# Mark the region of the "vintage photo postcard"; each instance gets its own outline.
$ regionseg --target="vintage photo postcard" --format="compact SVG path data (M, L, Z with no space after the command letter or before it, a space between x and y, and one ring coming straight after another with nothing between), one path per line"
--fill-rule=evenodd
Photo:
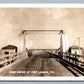
M78 81L84 81L84 4L36 4L0 4L0 80L11 80L30 81Z

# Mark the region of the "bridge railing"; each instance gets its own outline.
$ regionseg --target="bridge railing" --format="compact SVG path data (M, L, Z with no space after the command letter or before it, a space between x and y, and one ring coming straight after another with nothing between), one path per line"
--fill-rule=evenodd
M17 53L5 55L2 57L4 57L3 61L0 61L0 68L4 67L11 64L24 59L26 57L27 57L25 53L26 52L21 52L23 53Z
M84 68L84 56L82 55L80 55L68 53L63 52L63 59L69 62L78 66L82 68Z

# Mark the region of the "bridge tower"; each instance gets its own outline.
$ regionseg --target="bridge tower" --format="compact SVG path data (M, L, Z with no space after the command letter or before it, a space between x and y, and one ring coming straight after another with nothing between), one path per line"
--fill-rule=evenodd
M61 38L60 36L60 53L62 58L63 56L63 52L65 52L69 49L68 42L68 38L66 34L65 35L64 31L61 31L60 34Z
M67 50L65 49L66 45L68 45L68 42L66 40L64 30L23 30L23 51L27 50L26 49L26 41L25 36L28 34L43 34L47 33L45 34L49 33L47 34L51 33L56 34L60 34L60 56L63 57L63 52ZM68 48L67 47L67 49L68 49Z
M60 40L60 56L63 57L63 36L64 32L62 31L60 31L60 37L61 35Z

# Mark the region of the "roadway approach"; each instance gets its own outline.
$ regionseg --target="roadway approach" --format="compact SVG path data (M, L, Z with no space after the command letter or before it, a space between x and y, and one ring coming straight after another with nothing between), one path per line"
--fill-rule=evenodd
M52 77L51 76L59 77L57 76L66 76L70 77L68 76L72 77L79 76L84 76L84 73L80 72L75 69L72 69L75 67L72 67L68 64L64 62L60 59L59 60L58 56L50 54L50 53L43 51L43 52L35 54L21 61L16 63L12 66L11 66L8 68L7 68L0 72L0 76L15 76L13 77L17 76L20 77L18 76L23 77L27 77L39 76L41 77L48 76Z

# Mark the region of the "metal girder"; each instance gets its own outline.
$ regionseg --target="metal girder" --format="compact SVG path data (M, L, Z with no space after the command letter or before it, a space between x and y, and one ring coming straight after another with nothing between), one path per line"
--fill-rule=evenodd
M63 34L64 32L64 30L23 30L22 33L25 34Z
M61 35L60 42L60 54L62 58L63 56L63 41L62 37L63 39L62 35L64 34L64 30L24 30L22 31L23 37L23 47L25 52L26 47L25 43L26 44L25 36L28 34L60 34Z

